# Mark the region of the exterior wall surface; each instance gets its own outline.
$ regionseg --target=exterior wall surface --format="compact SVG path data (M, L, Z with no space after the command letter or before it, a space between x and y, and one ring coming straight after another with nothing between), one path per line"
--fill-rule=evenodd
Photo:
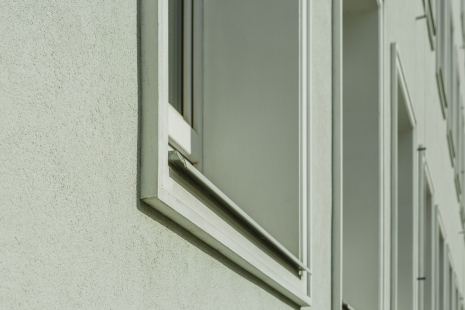
M414 0L364 1L346 0L344 4L343 28L344 100L344 181L343 290L343 299L356 309L404 309L393 305L392 276L393 258L391 234L399 222L391 217L393 208L399 202L392 199L393 184L401 187L402 181L414 186L412 190L399 189L399 195L413 196L413 201L409 205L412 219L403 219L411 234L398 236L402 241L410 260L407 264L413 274L406 285L411 286L410 303L409 309L422 309L421 281L432 281L422 275L419 266L423 254L420 250L421 211L424 205L420 187L426 178L432 189L432 205L438 208L434 216L444 230L446 246L459 292L463 297L465 282L465 251L460 206L455 183L456 171L452 164L447 135L448 121L442 111L437 75L437 38L433 39L436 47L432 48L426 16L427 12L425 5L450 2L446 0L431 1ZM391 179L393 163L399 160L391 155L406 145L392 145L392 121L398 122L397 115L391 113L392 103L401 99L391 98L393 86L398 94L400 88L411 105L411 111L404 113L404 124L406 115L413 115L414 127L408 141L409 146L414 145L413 171L409 171L415 181ZM463 0L450 0L453 28L453 48L457 50L458 59L453 69L458 69L460 82L460 97L464 94L464 68ZM403 76L401 84L392 83L394 72ZM396 168L403 169L410 162L404 161ZM420 146L426 147L421 158L418 150ZM427 173L420 163L424 157ZM378 177L369 179L370 175L378 173ZM398 53L393 57L394 45ZM443 309L444 304L432 308ZM400 63L393 66L394 58ZM377 22L367 23L377 17ZM374 93L379 86L379 94ZM346 266L356 267L347 270ZM378 69L378 73L369 73Z
M416 119L416 146L422 145L426 147L425 156L431 177L431 181L434 191L433 204L438 206L439 212L445 229L446 241L451 252L453 267L458 279L458 285L463 297L465 251L463 235L459 233L463 230L460 218L460 209L454 182L454 169L451 163L447 141L447 122L442 113L436 76L436 58L437 48L432 50L429 37L426 19L421 17L425 15L423 1L412 1L395 0L384 2L384 75L384 116L385 131L389 132L391 114L389 106L391 84L391 44L396 42L402 64L408 90ZM451 0L454 30L454 47L463 46L461 18L461 0ZM464 54L462 49L458 51L460 80L464 81ZM387 135L385 143L385 158L390 158L390 141ZM390 184L388 164L385 168L386 187ZM385 227L389 227L389 208L386 208ZM385 199L386 205L390 205L390 197L386 194ZM386 299L385 309L390 309ZM385 233L388 245L389 233ZM463 96L463 81L460 92ZM389 260L387 252L385 259Z
M311 146L312 152L312 167L310 168L312 180L312 192L311 196L312 212L311 228L312 242L312 268L314 272L312 276L312 294L313 302L312 309L330 309L331 305L331 215L332 192L331 187L331 173L328 173L328 167L331 167L332 152L331 147L331 126L332 111L331 106L331 83L326 79L331 77L331 37L332 33L331 12L332 6L331 1L311 1L312 5L312 82L312 103L311 112L316 114L311 128L316 134Z
M138 1L105 1L2 1L0 8L0 142L0 309L298 309L295 305L206 245L166 217L139 201L138 188L139 110L138 57ZM331 295L331 5L328 1L313 1L312 34L313 71L312 94L312 110L318 117L312 128L320 138L312 143L313 164L311 168L314 187L312 197L313 278L312 289L313 309L329 310Z

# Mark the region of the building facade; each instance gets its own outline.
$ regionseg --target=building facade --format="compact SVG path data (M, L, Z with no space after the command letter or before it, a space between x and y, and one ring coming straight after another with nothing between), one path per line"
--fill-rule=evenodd
M463 102L465 79L465 3L461 0L165 0L103 1L4 1L0 6L2 42L0 46L0 203L0 309L371 309L460 310L465 308L465 132Z

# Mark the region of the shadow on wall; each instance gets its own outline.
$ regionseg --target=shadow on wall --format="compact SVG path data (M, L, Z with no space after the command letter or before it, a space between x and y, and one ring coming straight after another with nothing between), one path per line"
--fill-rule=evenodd
M137 206L138 210L159 224L165 227L197 248L243 278L248 281L255 284L287 305L296 310L300 309L300 307L270 287L265 283L252 275L225 257L219 252L196 237L163 214L137 199ZM186 260L189 260L189 257L185 257Z

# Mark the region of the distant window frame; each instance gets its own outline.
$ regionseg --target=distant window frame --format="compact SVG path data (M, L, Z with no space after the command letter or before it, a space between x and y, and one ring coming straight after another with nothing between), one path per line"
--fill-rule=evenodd
M427 160L424 151L420 151L419 158L419 192L418 225L418 270L417 268L418 276L418 303L422 305L425 298L424 287L424 281L431 281L431 287L433 291L432 301L432 305L436 304L434 295L435 285L437 278L434 271L435 259L433 254L430 269L432 278L425 278L426 274L426 267L425 260L423 256L426 248L426 240L424 239L426 230L426 224L425 219L427 218L426 213L426 195L428 191L431 196L431 206L432 204L431 213L431 237L429 247L434 254L436 252L435 247L436 241L434 237L436 233L436 206L434 200L435 192L431 175Z
M458 53L457 48L453 47L453 51L451 65L451 70L450 101L447 118L447 138L449 149L450 160L455 172L457 167L458 149L459 139L458 141L459 119L460 115L459 114L461 102L460 82L460 71L458 67L459 62L458 59Z
M410 123L413 133L413 144L416 145L416 124L417 124L412 102L402 64L400 52L397 43L392 43L391 46L391 106L391 259L391 305L395 304L392 308L397 310L398 288L398 206L398 151L397 147L398 143L398 98L399 92L403 93ZM416 248L413 251L413 264L412 268L415 273L419 268L418 252L420 249L418 242L419 225L417 216L419 207L419 202L415 196L413 208L414 224L415 226L414 230L413 243ZM418 190L418 181L424 176L422 172L424 156L423 151L419 151L418 157L414 154L413 164L414 168L413 185L413 189L417 192L413 195L421 194ZM418 289L414 289L417 295L412 298L419 299ZM416 168L420 166L420 171Z
M436 46L437 23L437 0L424 0L423 2L425 14L426 18L427 28L429 39L431 50L435 50Z
M436 208L435 233L434 231L435 237L435 273L436 277L435 290L435 297L436 305L435 309L448 309L444 307L447 303L448 290L447 289L448 278L447 274L448 272L447 268L448 264L448 249L447 238L439 206L436 205L435 210ZM440 257L440 236L443 240L442 251L443 249L442 257ZM442 273L443 287L440 286L440 273ZM442 297L442 305L440 304L441 299L439 298L440 294Z
M450 85L452 76L451 72L452 60L451 55L453 48L453 36L454 28L452 18L452 12L450 0L438 1L437 9L438 23L436 38L437 47L436 58L436 75L439 93L442 114L444 119L447 119L448 111L451 99L450 97L451 93Z

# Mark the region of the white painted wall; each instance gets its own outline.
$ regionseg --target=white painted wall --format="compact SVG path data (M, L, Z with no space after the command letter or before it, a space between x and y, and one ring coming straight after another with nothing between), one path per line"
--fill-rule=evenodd
M0 275L0 302L5 309L265 309L291 309L295 306L156 211L138 202L138 114L137 1L43 1L3 2L0 6L0 31L2 38L0 49ZM319 116L311 128L322 138L313 142L313 216L312 220L313 258L312 309L330 309L331 173L331 1L313 1L314 16L313 21L313 113Z

